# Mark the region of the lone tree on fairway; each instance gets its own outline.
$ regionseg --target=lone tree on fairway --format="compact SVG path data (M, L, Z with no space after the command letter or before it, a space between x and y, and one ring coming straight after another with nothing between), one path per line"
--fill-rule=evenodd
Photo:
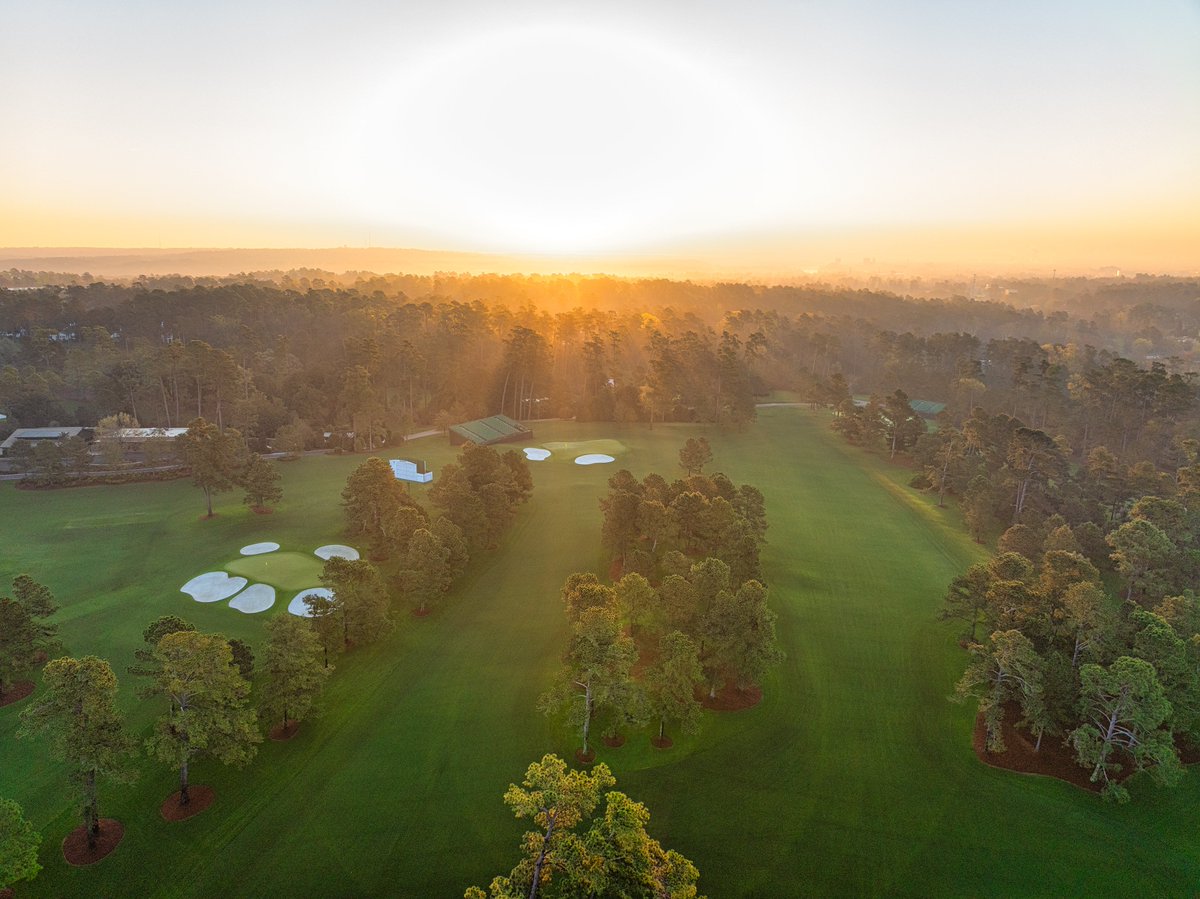
M710 445L705 437L698 438L688 438L679 454L679 464L689 476L700 474L705 466L712 462L713 457Z
M50 741L52 755L67 764L69 780L79 793L89 849L95 849L101 821L98 806L98 783L103 780L125 781L130 779L125 765L135 745L125 731L123 719L116 707L117 679L106 660L88 656L80 659L65 657L49 661L43 672L44 693L21 715L23 726L19 735L45 735Z
M695 699L695 687L703 681L703 671L699 656L699 647L691 638L679 631L672 631L661 640L659 660L645 673L644 686L651 714L659 720L657 744L670 745L664 732L668 720L678 720L684 733L693 733L697 730L702 712L701 703Z
M531 819L536 828L522 837L522 858L508 875L494 878L487 892L478 887L467 888L464 899L536 899L541 894L563 897L590 897L619 899L696 899L699 873L693 864L676 851L666 850L644 830L650 816L645 806L612 789L617 782L603 762L589 772L571 771L560 758L549 754L529 766L522 785L511 784L503 799L517 817ZM594 817L585 833L578 830L604 800L604 814Z
M189 424L187 432L177 439L183 460L191 470L193 483L204 492L207 508L207 517L213 517L212 503L214 494L230 490L237 483L247 452L241 436L236 430L228 429L224 431L202 418L197 418Z
M341 625L343 646L347 649L351 644L360 645L375 642L392 627L386 587L376 568L367 560L350 560L334 557L326 561L321 577L322 583L334 593L332 604L335 617Z
M38 861L38 850L42 841L41 836L23 816L22 808L12 800L0 799L0 894L21 880L33 880L42 869Z
M157 722L146 748L161 761L179 769L180 777L180 806L189 804L189 764L194 757L210 756L225 764L243 765L253 758L257 745L262 738L255 725L254 712L245 705L250 686L236 669L228 642L219 635L182 631L164 635L153 655L161 667L157 680L157 692L168 699L171 708Z
M265 682L262 689L261 712L270 720L281 721L282 729L286 731L290 721L302 721L311 713L331 670L322 664L322 646L315 633L298 617L291 615L277 615L266 623L265 628L267 633L264 664Z
M268 511L270 506L282 501L283 493L280 483L281 478L275 464L259 455L254 454L240 474L240 483L244 490L243 502L256 511Z
M1080 670L1081 692L1080 706L1086 721L1069 735L1069 741L1076 751L1080 765L1092 768L1091 781L1104 784L1103 796L1119 802L1129 801L1128 791L1111 777L1123 769L1113 756L1131 759L1135 770L1149 769L1151 776L1160 784L1171 785L1178 781L1182 773L1171 732L1167 727L1172 711L1153 666L1145 660L1122 656L1107 668L1094 664L1083 665Z

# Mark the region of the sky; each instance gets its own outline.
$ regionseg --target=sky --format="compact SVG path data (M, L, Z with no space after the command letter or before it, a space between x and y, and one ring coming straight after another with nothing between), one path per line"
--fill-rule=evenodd
M0 114L7 126L0 144L0 246L260 247L398 246L498 253L581 254L700 254L748 269L819 266L835 259L1076 267L1110 265L1162 270L1200 270L1200 0L923 2L561 2L245 0L165 3L158 0L0 0Z

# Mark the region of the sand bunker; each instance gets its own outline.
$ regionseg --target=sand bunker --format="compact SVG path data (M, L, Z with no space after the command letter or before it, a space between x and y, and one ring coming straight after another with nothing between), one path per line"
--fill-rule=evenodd
M243 547L240 551L241 556L249 556L263 554L273 552L280 549L280 544L273 542L260 542Z
M541 461L551 456L551 452L548 449L528 447L523 449L524 454L529 460L536 461Z
M221 601L237 593L245 587L248 582L245 577L231 577L224 571L204 573L190 580L181 588L181 592L189 594L196 601L206 603Z
M262 612L272 607L275 601L276 593L273 587L263 584L253 584L247 588L230 601L229 606L244 613L251 614Z
M610 463L615 461L614 457L610 455L599 453L592 453L579 456L574 460L577 465L589 465Z
M354 548L344 545L333 544L323 546L315 550L314 554L319 557L326 560L335 557L351 560L358 560L360 556L359 552Z
M313 587L302 591L295 596L290 602L288 606L288 612L299 617L313 617L303 600L305 596L314 594L329 599L333 599L333 591L327 588L321 587Z

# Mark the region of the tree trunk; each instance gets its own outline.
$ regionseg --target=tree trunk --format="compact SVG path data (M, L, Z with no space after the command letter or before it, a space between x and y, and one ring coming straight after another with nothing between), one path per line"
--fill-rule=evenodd
M96 773L93 769L88 772L86 779L86 802L84 812L84 820L87 833L87 841L89 850L95 850L99 829L98 808L96 794Z
M659 741L662 742L664 738L665 730L665 718L660 718Z
M529 899L536 899L540 883L541 872L549 847L550 842L555 826L555 818L553 814L547 813L548 823L542 846L535 864Z
M180 805L186 805L190 803L190 797L188 787L188 760L185 758L180 767Z
M207 506L207 517L209 518L213 517L212 494L211 488L206 487L203 488Z
M590 727L590 723L592 715L592 696L590 679L585 687L585 713L583 723L583 731L582 735L583 743L582 754L586 757L589 751L588 746Z
M167 426L169 429L172 425L171 416L164 379L160 376L160 387Z

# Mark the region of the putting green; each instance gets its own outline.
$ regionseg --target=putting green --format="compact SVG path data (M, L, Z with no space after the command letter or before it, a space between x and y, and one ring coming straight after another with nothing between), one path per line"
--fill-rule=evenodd
M554 454L551 458L561 461L572 462L576 456L587 454L602 454L614 456L625 454L628 450L625 444L615 439L596 439L592 440L544 442L540 445Z
M252 581L262 582L286 590L297 590L318 583L324 564L314 556L295 552L278 552L236 559L225 566L226 571L245 577Z

